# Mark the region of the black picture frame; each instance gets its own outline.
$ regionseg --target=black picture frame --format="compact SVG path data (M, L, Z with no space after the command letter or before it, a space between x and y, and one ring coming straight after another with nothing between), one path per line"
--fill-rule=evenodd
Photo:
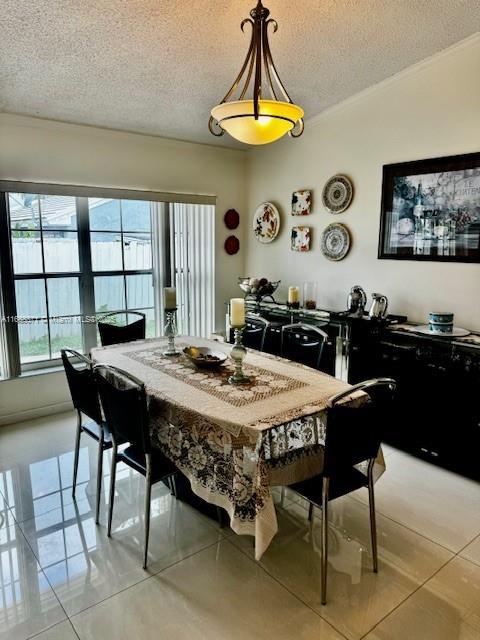
M383 176L378 258L383 259L474 263L480 263L480 152L391 164L383 166Z

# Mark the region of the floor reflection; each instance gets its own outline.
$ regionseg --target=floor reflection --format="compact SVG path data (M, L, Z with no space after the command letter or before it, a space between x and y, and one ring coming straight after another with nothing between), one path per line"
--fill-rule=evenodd
M58 599L68 615L72 615L136 583L191 554L214 543L219 537L217 529L188 507L171 496L169 489L160 482L153 486L151 508L151 536L148 573L142 569L142 558L144 523L144 477L122 464L118 464L112 538L107 538L105 525L108 504L111 452L104 453L104 473L101 503L100 525L94 524L97 454L96 445L85 440L80 450L76 500L72 498L73 451L64 451L55 456L14 465L0 473L0 490L5 498L5 525L1 530L2 572L0 576L3 601L0 623L0 632L32 612L44 613L46 605L43 601L43 592L58 606ZM25 562L19 560L18 536L32 561L27 572ZM19 602L25 611L17 612Z

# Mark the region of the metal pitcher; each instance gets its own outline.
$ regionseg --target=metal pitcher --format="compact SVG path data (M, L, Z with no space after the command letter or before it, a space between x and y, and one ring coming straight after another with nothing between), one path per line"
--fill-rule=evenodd
M376 293L372 293L372 297L373 301L371 307L369 311L369 318L383 319L387 316L388 300L386 296L382 294Z
M347 308L350 313L361 316L363 315L363 312L367 302L367 298L365 292L361 286L356 285L352 287L347 300Z

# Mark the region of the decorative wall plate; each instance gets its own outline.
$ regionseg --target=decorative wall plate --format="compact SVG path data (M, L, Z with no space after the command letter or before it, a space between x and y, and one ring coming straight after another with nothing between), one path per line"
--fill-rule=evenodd
M304 226L295 226L292 228L291 239L291 249L294 251L305 252L310 250L311 231L310 227Z
M240 247L240 243L237 237L233 235L230 235L225 241L224 246L225 250L228 255L233 255L237 253L238 253Z
M349 178L344 175L335 175L327 181L323 189L322 198L324 206L332 213L340 213L346 210L351 203L353 196L353 185Z
M332 223L326 227L323 233L321 243L321 250L324 256L330 260L335 261L342 260L347 254L350 248L351 240L349 230L345 225L338 223Z
M238 212L234 209L230 209L225 213L224 220L227 229L232 230L236 229L239 225L239 220L240 220Z
M311 213L311 190L301 190L293 193L292 196L292 208L291 213L296 216L299 215L307 215Z
M257 240L262 243L269 243L273 241L278 234L280 227L280 215L278 209L271 203L265 202L258 206L253 218L253 231Z

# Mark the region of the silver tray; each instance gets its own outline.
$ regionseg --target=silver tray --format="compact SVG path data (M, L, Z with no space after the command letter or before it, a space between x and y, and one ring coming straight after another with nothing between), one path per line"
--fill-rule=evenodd
M452 331L448 333L435 331L430 329L428 325L421 325L423 326L418 326L413 329L416 333L438 337L445 338L455 338L468 336L471 332L465 329L457 327L454 327Z

